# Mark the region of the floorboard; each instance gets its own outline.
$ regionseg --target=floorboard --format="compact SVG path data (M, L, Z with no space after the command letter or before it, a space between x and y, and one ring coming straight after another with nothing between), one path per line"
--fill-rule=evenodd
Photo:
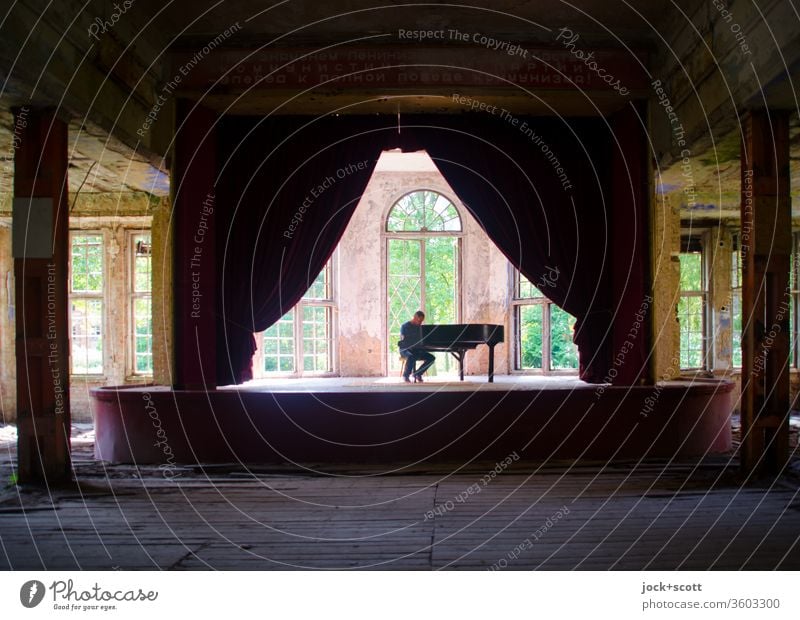
M235 464L176 468L176 478L166 479L156 467L111 466L93 461L91 429L77 428L74 439L75 484L48 492L6 484L0 494L0 569L32 570L47 569L293 570L297 569L492 570L788 569L800 570L800 496L797 476L790 475L774 480L743 480L734 457L724 456L689 462L650 461L641 463L515 463L485 485L480 481L495 463L425 465L385 474L386 468L342 464L326 468L323 475L284 466L240 466ZM16 457L13 442L0 443L0 476L9 481Z

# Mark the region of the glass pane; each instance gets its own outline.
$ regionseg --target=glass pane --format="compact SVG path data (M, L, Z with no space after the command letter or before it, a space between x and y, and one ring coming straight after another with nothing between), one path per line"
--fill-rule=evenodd
M517 368L521 370L526 369L543 369L542 347L543 343L543 322L542 318L543 304L538 304L517 306L517 322L519 338L517 352Z
M421 289L422 285L421 260L421 240L388 239L388 302L387 315L389 351L389 369L400 371L401 366L397 346L400 336L400 326L411 318L415 312L421 308Z
M701 252L688 252L680 254L680 289L683 291L703 291L702 256Z
M800 277L800 264L797 263L800 259L800 254L797 250L797 246L793 244L794 250L790 257L791 262L790 266L791 272L790 277L792 290L796 291L800 289L800 283L797 281Z
M425 238L425 270L424 275L426 324L449 324L457 322L458 260L458 241L456 237L439 236ZM458 361L448 352L435 352L436 362L427 373L432 376L443 373L458 373ZM411 319L410 314L406 320Z
M789 334L789 363L790 367L795 368L797 367L797 358L796 351L798 331L797 329L796 306L796 294L793 293L790 297L789 304L789 323L790 327Z
M269 372L294 372L294 313L292 309L276 323L269 327L263 334L264 360L264 371Z
M741 252L738 248L738 240L734 237L731 269L731 289L737 289L742 287L742 275Z
M70 302L71 350L71 372L75 374L102 374L103 370L102 315L103 301L98 299L90 299L72 298Z
M429 191L417 191L403 196L390 211L387 221L387 230L391 232L430 231L442 232L447 231L461 231L461 221L455 206L445 197L437 192Z
M321 272L317 276L303 297L305 299L330 299L330 263L327 263Z
M550 304L550 361L552 369L578 369L578 348L573 342L573 330L575 322L575 318L554 304Z
M102 235L72 235L71 240L71 292L87 292L102 293L103 279L103 268Z
M313 372L328 372L332 370L332 344L330 318L330 308L323 306L312 306L308 305L303 308L303 370Z
M153 372L152 359L152 317L151 300L148 296L134 299L133 306L134 348L134 373L150 374Z
M703 311L703 297L682 295L678 305L678 318L680 326L680 362L681 368L688 369L704 368Z
M134 263L133 268L134 273L133 284L133 288L134 292L151 292L152 283L151 264L151 243L149 234L141 234L133 236L133 247L134 251L133 256Z
M732 357L732 364L734 367L741 368L742 364L741 333L742 335L742 309L741 292L735 291L732 295L731 335Z
M519 272L517 270L517 298L522 299L539 298L543 298L544 296L541 291Z

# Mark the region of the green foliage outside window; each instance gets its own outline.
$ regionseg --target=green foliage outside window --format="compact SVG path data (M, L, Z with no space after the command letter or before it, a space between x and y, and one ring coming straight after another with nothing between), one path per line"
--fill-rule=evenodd
M545 305L541 304L519 306L518 315L520 338L520 369L543 369L543 324L542 311Z
M578 350L573 341L575 318L549 300L541 290L517 272L516 297L521 302L516 305L516 318L519 336L517 370L570 370L578 368ZM545 342L545 335L549 329L549 341Z
M390 238L387 243L388 261L388 316L389 368L399 371L401 363L397 346L401 325L412 318L415 311L422 309L426 314L426 324L450 324L458 321L458 237L452 236L426 235L431 232L458 232L463 228L456 207L444 196L434 191L422 190L406 194L391 208L385 229L390 232L405 233L403 238ZM428 373L433 376L438 372L452 372L456 370L455 360L447 353L434 353L438 361Z
M692 369L705 367L705 326L704 315L705 309L703 268L702 255L700 251L693 251L680 253L680 285L681 295L678 304L678 319L680 327L680 362L681 368Z
M573 341L573 333L575 322L575 318L565 311L551 303L550 326L551 342L550 356L552 369L578 369L578 353L577 348Z

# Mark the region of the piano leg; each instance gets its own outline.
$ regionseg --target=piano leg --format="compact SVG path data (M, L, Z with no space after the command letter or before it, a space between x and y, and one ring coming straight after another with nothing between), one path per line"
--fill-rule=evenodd
M488 378L488 382L492 383L494 380L494 345L489 345L489 355Z
M463 381L464 379L464 360L466 351L458 349L456 350L451 350L450 353L458 360L459 364L459 372L460 380Z

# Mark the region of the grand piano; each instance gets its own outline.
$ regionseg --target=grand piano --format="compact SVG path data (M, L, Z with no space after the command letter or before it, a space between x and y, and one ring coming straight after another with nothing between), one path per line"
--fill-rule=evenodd
M458 360L460 381L464 381L464 359L467 351L475 348L480 344L486 344L489 348L488 382L493 382L494 366L494 346L504 341L504 329L503 325L485 324L454 324L428 325L422 324L421 329L421 340L413 347L428 351L437 352L449 352Z

